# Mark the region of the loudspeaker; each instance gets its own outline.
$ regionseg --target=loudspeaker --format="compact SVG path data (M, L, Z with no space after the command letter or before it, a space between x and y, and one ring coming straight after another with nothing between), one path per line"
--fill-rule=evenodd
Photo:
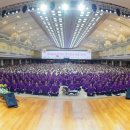
M9 94L4 94L4 100L5 100L8 107L18 107L18 106L14 93L7 93Z
M2 13L2 17L4 17L6 13L6 10L3 10Z
M92 8L93 12L96 12L97 11L97 7L96 4L92 4Z
M130 99L130 88L128 88L126 92L126 99Z
M22 12L25 13L26 13L27 9L27 5L24 5L22 8Z
M121 14L120 9L117 8L116 11L117 15L120 16Z
M50 4L50 9L53 10L55 9L55 2L53 0Z

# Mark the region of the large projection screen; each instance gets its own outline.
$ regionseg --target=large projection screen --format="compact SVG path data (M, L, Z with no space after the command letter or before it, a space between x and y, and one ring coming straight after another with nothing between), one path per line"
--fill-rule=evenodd
M42 52L42 59L91 59L91 52L85 51L45 51L47 52Z

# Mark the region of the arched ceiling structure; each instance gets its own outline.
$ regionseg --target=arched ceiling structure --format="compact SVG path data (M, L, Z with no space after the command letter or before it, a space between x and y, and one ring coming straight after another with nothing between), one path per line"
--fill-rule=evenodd
M95 0L97 1L109 3L117 5L128 8L130 9L130 1L129 0L125 0L125 3L124 0L117 0L119 1L113 0ZM0 3L0 8L11 5L23 2L33 1L31 0L2 0ZM53 0L49 0L47 1L51 1ZM37 1L39 0L34 0ZM58 0L58 1L59 1L60 0Z
M130 33L130 22L129 18L124 17L120 17L114 14L110 14L99 12L92 12L91 10L87 10L83 12L76 11L72 9L65 12L61 10L50 11L45 14L40 14L36 11L24 13L21 12L17 14L5 16L6 17L0 18L0 37L10 39L12 35L12 34L16 33L18 34L20 38L20 42L18 41L17 43L19 47L22 43L22 45L27 47L33 50L41 50L46 49L50 50L65 49L73 49L84 50L84 49L88 50L90 49L94 51L97 51L105 49L104 44L106 40L109 40L115 46L120 46L117 42L118 36L122 33L129 41ZM117 5L130 9L130 1L128 0L120 0L116 1L110 0L97 0L99 1ZM11 5L23 3L21 2L31 2L28 0L5 0L0 2L0 8L3 8ZM60 0L55 0L55 2L60 2ZM38 2L41 0L34 0ZM48 2L50 1L51 2L53 0L49 0ZM30 41L28 42L25 41Z

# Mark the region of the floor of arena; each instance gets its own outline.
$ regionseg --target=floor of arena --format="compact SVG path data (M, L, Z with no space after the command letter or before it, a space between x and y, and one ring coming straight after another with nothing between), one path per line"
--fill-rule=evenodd
M7 107L4 101L0 100L0 130L130 130L130 124L129 126L130 116L130 101L125 99L124 95L123 97L111 97L98 99L94 98L93 99L75 100L50 100L33 97L17 97L19 106L18 108L7 108Z

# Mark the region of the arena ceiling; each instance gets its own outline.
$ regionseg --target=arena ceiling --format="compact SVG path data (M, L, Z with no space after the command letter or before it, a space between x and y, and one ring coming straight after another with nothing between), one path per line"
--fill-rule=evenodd
M109 3L110 3L124 7L129 8L130 10L130 1L129 0L125 0L125 3L124 0L118 0L118 4L116 0L96 0L99 1ZM0 8L11 5L23 2L33 1L31 0L1 0L0 3ZM54 0L47 0L49 1L53 1ZM60 0L56 0L54 1L59 1ZM34 1L38 1L40 0L36 0ZM83 0L79 0L81 1ZM65 1L66 1L67 0L65 0Z
M31 12L14 14L12 15L8 15L8 17L5 17L1 18L0 23L0 33L2 38L6 38L11 39L12 35L16 35L15 33L19 34L20 39L21 40L17 42L18 46L21 44L30 48L30 49L37 50L42 50L46 49L51 50L56 49L66 49L91 50L96 51L105 49L104 45L106 41L109 41L116 46L120 46L121 45L117 43L118 36L122 33L128 40L130 36L130 22L129 18L121 17L116 16L118 15L104 13L100 12L93 12L88 8L87 10L83 11L68 10L65 12L62 10L49 11L44 14L39 13L39 11L35 11ZM130 1L128 0L118 0L117 4L116 1L110 0L100 0L98 1L110 3L122 6L130 9ZM23 2L26 2L27 0L5 0L0 2L0 8L2 8L6 6L12 5Z

